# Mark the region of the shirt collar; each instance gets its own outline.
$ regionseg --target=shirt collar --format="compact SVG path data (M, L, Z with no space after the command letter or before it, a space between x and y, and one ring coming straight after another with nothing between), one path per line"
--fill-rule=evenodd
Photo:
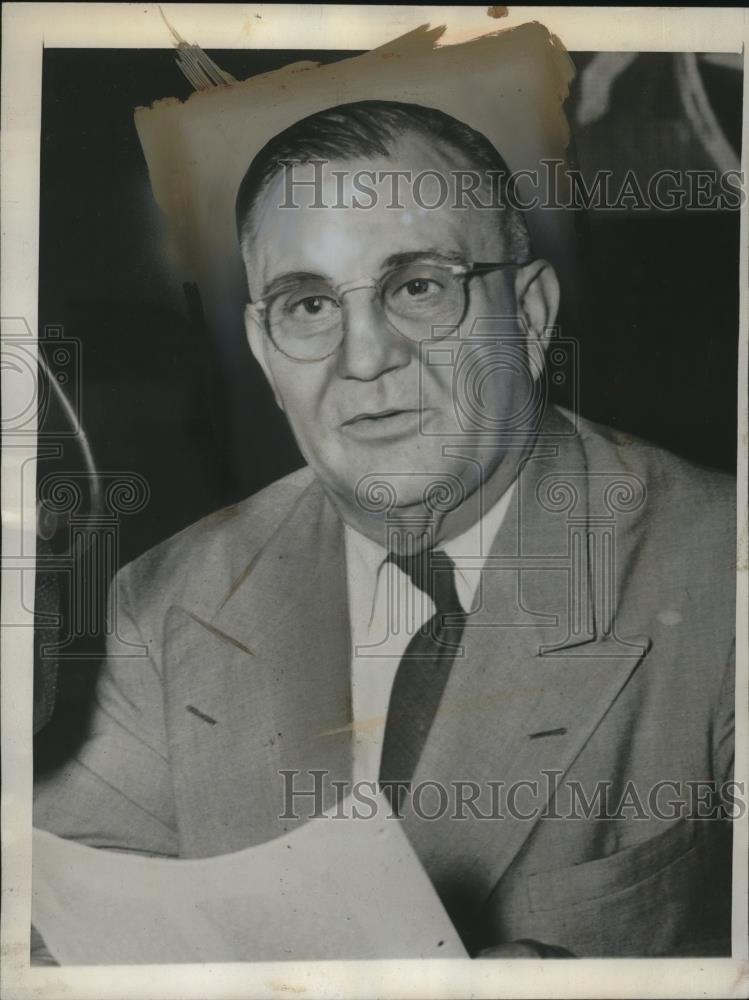
M511 485L493 506L477 521L462 534L440 546L454 563L456 568L455 576L457 593L464 611L470 612L474 607L484 564L491 550L510 503L515 483Z
M455 581L458 597L464 610L468 612L474 608L483 568L508 509L515 485L514 481L496 503L464 532L439 547L456 563ZM363 618L367 627L372 622L380 588L384 586L385 575L382 571L388 556L387 550L346 524L345 540L350 596L354 625Z

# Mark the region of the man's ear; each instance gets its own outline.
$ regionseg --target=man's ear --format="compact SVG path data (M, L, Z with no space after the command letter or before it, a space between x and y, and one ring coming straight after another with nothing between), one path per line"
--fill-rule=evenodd
M526 327L529 337L541 345L543 352L547 350L549 343L549 329L554 326L558 313L560 297L559 281L552 265L547 260L537 259L517 270L515 278L515 287L516 303Z
M248 303L245 308L244 317L245 331L250 350L263 371L272 389L276 403L283 412L284 407L276 386L271 367L267 359L268 341L264 323L252 303Z

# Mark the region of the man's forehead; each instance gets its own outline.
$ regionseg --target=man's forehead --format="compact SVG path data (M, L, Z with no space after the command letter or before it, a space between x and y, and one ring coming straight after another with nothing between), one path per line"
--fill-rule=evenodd
M450 211L434 212L418 216L405 209L387 214L346 209L339 211L327 208L320 211L303 210L296 214L293 222L281 222L274 228L270 216L247 248L247 261L254 293L281 275L293 272L304 272L322 275L337 284L367 275L374 276L402 262L433 258L448 263L468 262L474 259L496 259L501 241L497 228L484 218L476 218L474 213Z
M339 276L353 257L357 267L382 268L393 254L435 250L447 255L491 259L502 243L497 212L477 209L469 203L456 208L456 173L469 171L465 156L447 146L431 151L422 143L412 149L399 146L392 155L289 166L275 175L258 198L247 234L248 265L265 281L276 276L279 270L307 270Z

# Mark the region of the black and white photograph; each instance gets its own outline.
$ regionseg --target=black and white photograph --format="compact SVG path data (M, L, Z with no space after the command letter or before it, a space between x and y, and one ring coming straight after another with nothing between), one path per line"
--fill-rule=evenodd
M2 981L7 998L518 996L746 996L749 958L747 391L749 328L744 9L327 5L6 3L3 8L2 233Z

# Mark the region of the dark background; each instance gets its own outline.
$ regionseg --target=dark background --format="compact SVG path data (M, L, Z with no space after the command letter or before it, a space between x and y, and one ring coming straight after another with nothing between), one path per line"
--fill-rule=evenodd
M43 65L39 303L40 331L53 324L80 344L80 374L74 395L100 471L137 473L150 485L150 500L141 510L120 519L118 561L120 565L209 512L249 494L302 464L301 457L248 349L230 371L222 370L221 331L205 329L194 289L187 294L163 268L157 214L133 121L133 109L169 95L185 99L192 91L169 50L46 50ZM562 315L562 335L577 337L581 349L580 410L584 416L646 437L697 462L729 470L735 469L739 261L739 212L588 212L576 216L583 299ZM658 136L661 147L673 139L674 167L706 166L682 119L671 55L644 54L615 81L609 116L583 129L573 121L578 81L570 98L574 154L584 169L586 156L620 164ZM341 51L210 51L217 65L240 79L303 59L327 62L355 54ZM741 74L721 67L703 67L705 87L724 131L736 150L740 148ZM58 688L58 714L71 732L70 713L84 705L96 660L67 661ZM226 404L226 378L236 379L246 394L246 453L231 454L232 422L238 417ZM74 444L66 444L60 467L77 462ZM572 56L581 70L592 56L581 52ZM53 726L44 735L60 752ZM54 435L54 414L44 429ZM570 402L563 388L558 401Z

